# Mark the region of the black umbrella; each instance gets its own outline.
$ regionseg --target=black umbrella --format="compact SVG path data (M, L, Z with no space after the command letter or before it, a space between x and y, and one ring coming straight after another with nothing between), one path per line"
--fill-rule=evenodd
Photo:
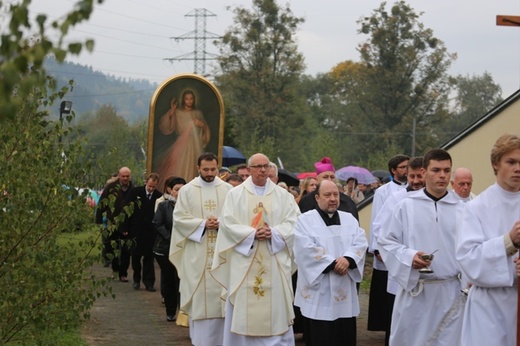
M293 173L286 171L288 170L282 169L278 169L278 174L279 182L284 182L289 186L298 186L300 182L297 176Z
M390 176L390 175L389 171L383 170L375 170L371 172L373 175L381 180L386 177Z
M223 146L222 151L222 166L226 167L230 167L236 165L246 162L246 158L241 152L234 148L229 146Z

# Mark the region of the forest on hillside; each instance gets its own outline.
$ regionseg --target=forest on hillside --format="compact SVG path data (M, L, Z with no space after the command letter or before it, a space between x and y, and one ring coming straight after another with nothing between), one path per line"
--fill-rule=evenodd
M95 70L90 66L83 65L69 62L58 63L53 57L49 57L45 61L44 65L49 75L53 76L57 81L57 85L67 85L70 80L74 82L72 91L67 94L65 99L73 102L73 109L77 117L80 118L86 114L94 114L101 106L110 105L116 110L118 115L125 119L128 123L134 124L148 118L150 100L157 86L157 85L144 79L140 79L122 78L105 74ZM59 117L59 104L55 104L50 110L51 114Z

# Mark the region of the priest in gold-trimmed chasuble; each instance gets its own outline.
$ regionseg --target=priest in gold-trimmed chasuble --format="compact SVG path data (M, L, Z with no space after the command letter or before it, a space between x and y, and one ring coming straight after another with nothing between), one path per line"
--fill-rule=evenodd
M292 327L294 316L292 303L293 297L291 277L293 267L292 250L294 238L294 227L299 211L292 195L267 179L269 168L269 160L264 154L255 154L249 159L248 166L251 176L243 183L230 191L224 204L211 275L227 289L226 313L223 345L236 346L245 345L249 346L260 345L294 345L294 338Z
M219 228L219 219L224 201L228 192L232 187L217 177L218 172L217 159L213 154L202 154L203 158L210 155L207 159L201 159L198 168L200 176L195 178L180 189L173 215L173 227L170 251L170 260L176 267L179 274L181 299L180 308L190 316L190 336L194 346L206 346L221 345L224 322L224 301L220 299L223 294L222 286L212 278L209 272L211 268L217 235Z

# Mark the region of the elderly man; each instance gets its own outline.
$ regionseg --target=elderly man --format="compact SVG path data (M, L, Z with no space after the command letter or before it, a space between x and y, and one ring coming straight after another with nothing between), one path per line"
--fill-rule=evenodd
M279 179L278 174L278 168L275 163L271 162L269 163L269 167L268 178L275 184L277 184Z
M451 181L450 182L454 192L458 195L463 202L467 202L475 198L475 195L471 192L473 180L472 174L470 170L466 168L461 167L454 170Z
M248 169L251 175L244 183L234 188L228 194L222 212L213 265L212 276L227 289L226 313L223 344L228 346L283 345L294 345L294 337L291 324L294 317L292 306L293 293L291 285L293 233L298 212L294 205L294 199L291 194L277 186L268 178L269 159L259 152L248 159Z
M126 269L122 269L120 262L120 256L116 256L114 249L114 242L119 248L121 234L118 230L122 223L117 221L118 217L123 211L124 204L132 187L131 176L131 170L127 167L121 167L118 172L117 178L108 182L104 188L100 198L99 206L96 210L96 224L105 225L103 232L103 238L105 259L111 262L114 279L117 274L121 282L128 282L127 275L128 264L125 265ZM110 205L109 199L110 195L115 197L114 204ZM113 227L117 227L115 230Z
M458 345L460 335L464 297L461 292L460 271L455 258L455 245L457 229L457 220L464 206L454 193L447 190L452 166L451 157L447 151L440 149L432 149L424 155L422 172L425 177L425 188L420 190L408 193L407 197L397 203L388 224L382 227L378 242L382 257L389 271L389 275L399 283L392 318L390 345L401 346L432 345ZM425 257L435 253L435 257Z
M360 310L356 287L362 278L367 242L364 230L359 227L359 223L350 213L338 211L340 194L337 185L330 181L324 179L318 186L316 190L316 197L318 208L302 214L298 219L295 231L295 237L294 256L299 268L299 273L295 299L295 305L299 306L304 317L306 346L330 345L356 345L356 318L359 314Z
M220 298L223 288L208 274L211 267L217 234L220 228L220 221L221 211L228 192L233 187L217 177L218 171L218 159L213 153L206 153L199 156L197 164L199 175L180 189L173 215L174 224L171 241L170 254L170 259L178 270L180 281L181 303L181 310L187 313L190 319L190 335L193 346L213 346L222 344L224 321L224 306Z

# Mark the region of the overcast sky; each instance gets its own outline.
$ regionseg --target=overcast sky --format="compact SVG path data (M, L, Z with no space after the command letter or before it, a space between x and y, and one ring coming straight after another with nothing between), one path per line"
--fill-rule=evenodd
M169 62L163 59L190 53L195 49L193 39L177 42L170 38L183 35L195 29L195 18L185 16L197 8L204 8L216 16L206 17L206 30L221 36L232 23L232 12L225 8L239 5L251 8L251 0L193 0L184 2L167 0L105 0L104 4L97 7L90 21L74 29L71 38L92 38L96 41L94 53L81 55L71 61L91 66L95 70L118 76L147 79L159 83L178 73L194 72L193 61ZM434 35L445 42L449 52L457 53L458 58L449 72L453 75L480 75L487 71L502 88L504 99L520 88L520 27L496 26L496 14L520 15L520 0L412 0L407 3L418 12L424 12L419 20L434 31ZM297 35L298 46L305 58L307 68L306 73L312 75L328 71L338 63L345 60L359 61L358 44L366 40L367 36L358 34L358 18L371 15L382 1L366 0L292 0L278 4L288 3L294 15L305 19ZM74 0L33 0L31 16L44 12L52 18L57 18L72 8ZM207 40L207 51L215 54L219 51ZM208 64L206 72L213 70Z

